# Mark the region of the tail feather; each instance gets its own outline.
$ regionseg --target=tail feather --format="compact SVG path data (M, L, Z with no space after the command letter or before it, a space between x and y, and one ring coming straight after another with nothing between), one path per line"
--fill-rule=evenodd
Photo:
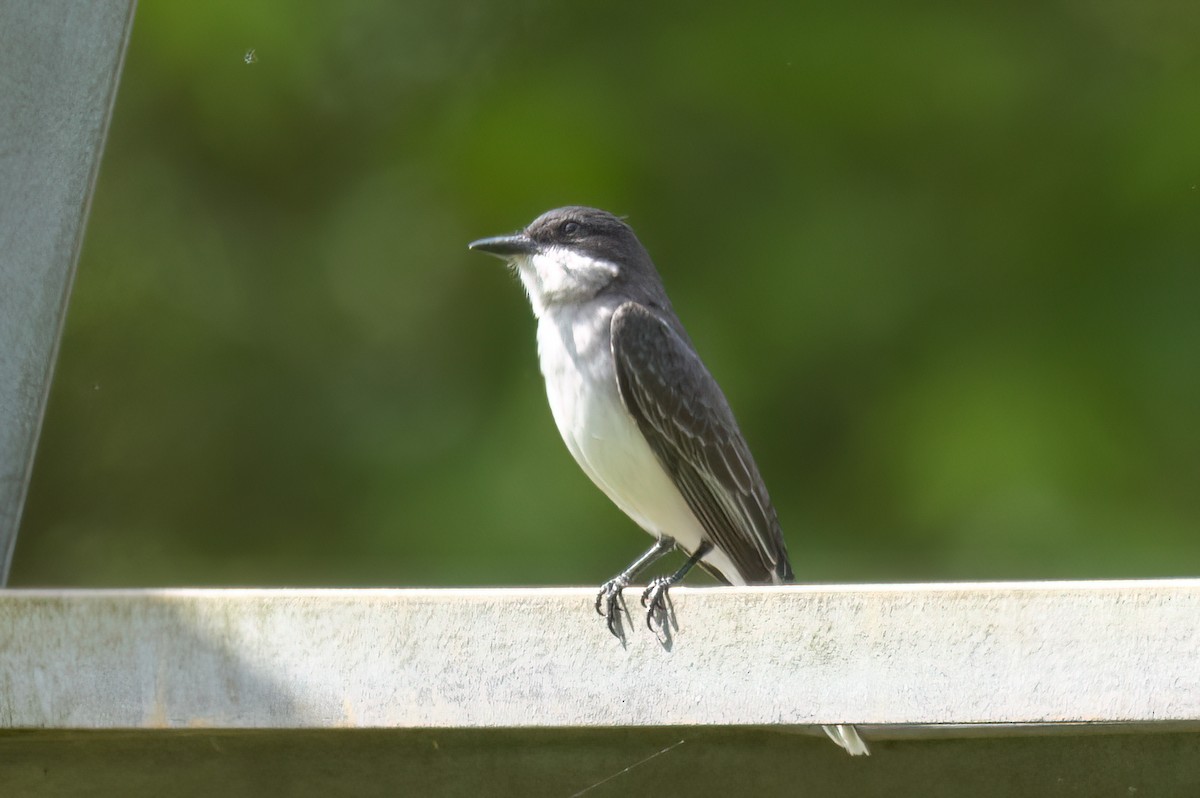
M823 731L828 735L830 739L853 756L870 754L868 746L860 736L855 726L851 725L838 725L830 726L822 726Z

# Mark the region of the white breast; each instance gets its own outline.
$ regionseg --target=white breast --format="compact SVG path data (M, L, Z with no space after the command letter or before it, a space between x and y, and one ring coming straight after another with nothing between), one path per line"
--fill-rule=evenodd
M615 306L594 302L581 305L554 308L539 316L538 351L552 413L565 444L583 470L617 506L650 534L672 536L685 551L694 551L701 543L703 528L655 456L620 399L613 365L609 322ZM715 551L705 559L736 584L741 582L734 567L722 553Z

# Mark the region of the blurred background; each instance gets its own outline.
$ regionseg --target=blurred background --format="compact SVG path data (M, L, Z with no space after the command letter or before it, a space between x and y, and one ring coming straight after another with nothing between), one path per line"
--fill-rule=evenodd
M653 255L683 321L732 403L774 497L801 582L1173 576L1200 572L1200 4L1096 0L972 7L956 3L561 4L544 1L302 4L141 3L91 215L12 575L13 586L600 584L650 542L586 480L556 435L536 363L533 319L520 287L499 262L465 249L470 239L515 230L549 207L585 203L625 214Z

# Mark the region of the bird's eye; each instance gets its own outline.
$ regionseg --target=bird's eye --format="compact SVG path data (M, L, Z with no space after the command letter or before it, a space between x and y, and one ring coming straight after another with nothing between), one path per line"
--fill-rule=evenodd
M560 232L565 236L572 236L579 232L580 228L579 222L571 221L565 221L560 227Z

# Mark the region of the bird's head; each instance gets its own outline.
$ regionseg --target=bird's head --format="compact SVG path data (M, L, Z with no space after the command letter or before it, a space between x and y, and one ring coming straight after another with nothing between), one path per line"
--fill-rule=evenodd
M646 274L658 280L648 256L631 228L621 219L606 211L580 206L569 206L545 212L521 231L513 234L482 239L472 242L468 247L505 259L522 280L537 317L556 305L590 300L616 281L629 281Z

